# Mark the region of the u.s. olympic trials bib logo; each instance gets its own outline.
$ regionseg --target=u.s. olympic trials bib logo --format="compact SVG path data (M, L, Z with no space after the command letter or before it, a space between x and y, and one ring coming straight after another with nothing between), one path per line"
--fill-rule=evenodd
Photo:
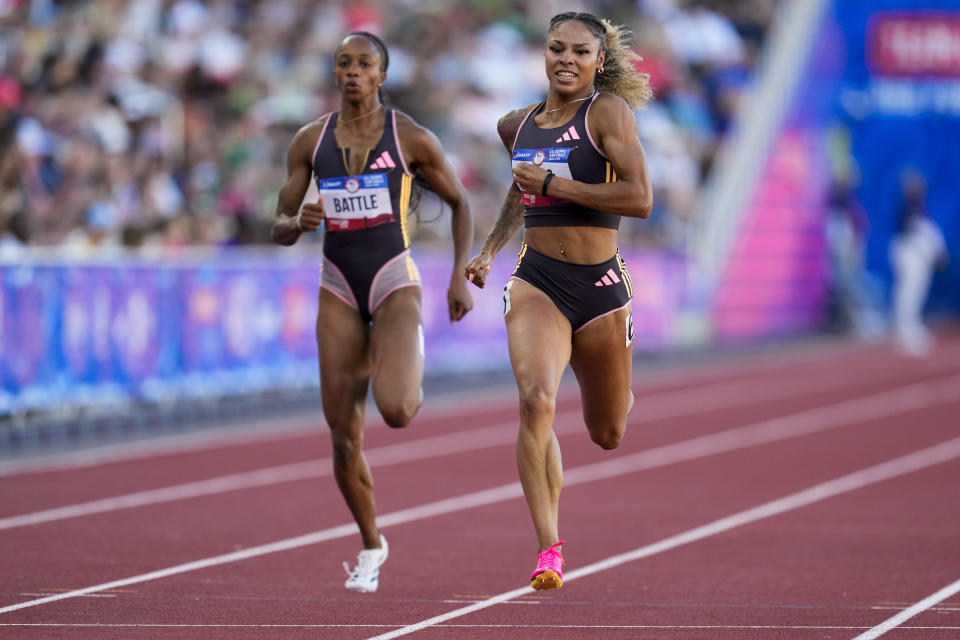
M568 161L570 155L575 149L568 147L552 147L543 149L515 149L512 155L512 166L516 167L519 163L530 163L542 169L548 170L558 177L570 179L572 176ZM521 187L521 201L526 206L539 207L560 203L564 201L534 192L529 192Z
M327 215L326 220L327 231L341 231L370 228L393 220L392 203L387 175L383 173L369 173L356 176L347 176L321 179L318 185Z

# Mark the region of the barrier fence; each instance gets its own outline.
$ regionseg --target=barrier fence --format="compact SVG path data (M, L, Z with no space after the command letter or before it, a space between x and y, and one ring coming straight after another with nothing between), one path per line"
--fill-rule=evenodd
M160 403L318 385L315 332L320 266L316 256L294 251L254 251L232 250L206 254L187 254L154 259L131 256L100 261L74 262L30 257L16 264L0 264L0 415L26 411L109 405L134 401ZM454 327L448 321L446 294L451 269L450 254L419 251L414 254L423 279L423 313L428 377L506 368L509 364L503 318L502 288L516 264L509 250L499 256L483 291L470 286L476 308ZM679 255L652 250L623 253L636 288L633 306L637 350L659 350L674 343L677 316L685 305L685 259Z

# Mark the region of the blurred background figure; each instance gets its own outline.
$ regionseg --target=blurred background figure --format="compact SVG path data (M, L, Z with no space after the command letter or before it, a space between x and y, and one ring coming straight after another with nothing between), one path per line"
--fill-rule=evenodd
M876 337L882 333L883 322L867 287L868 275L865 268L866 239L870 229L869 218L856 196L859 180L855 168L849 168L844 174L836 177L830 187L825 218L825 237L830 266L830 276L833 311L833 321L840 330L851 332L859 337L866 338Z
M941 230L928 213L926 201L927 184L922 174L912 167L904 170L901 176L903 203L896 231L891 240L890 259L894 277L892 303L893 332L897 346L909 355L922 356L929 354L934 342L932 335L923 322L923 309L927 301L934 272L946 267L949 259L946 244Z
M338 34L363 29L379 34L395 53L392 72L384 87L393 103L443 138L462 182L477 201L476 229L483 233L496 218L510 166L501 162L495 119L518 101L511 78L519 75L525 88L519 100L532 103L547 89L537 61L540 26L552 15L550 6L524 3L413 3L403 0L369 0L321 3L296 0L238 2L183 0L89 0L78 2L0 2L0 122L18 142L27 217L40 223L30 245L57 246L74 230L89 231L88 211L95 201L109 202L114 211L111 230L127 246L268 244L271 215L286 145L300 124L336 108L338 97L326 53L336 47ZM744 95L748 94L752 69L774 15L775 0L643 0L633 3L597 1L594 8L634 30L643 70L652 75L658 103L638 122L661 197L651 225L632 225L625 231L633 243L682 248L689 230L691 210L703 179ZM422 240L446 244L449 234L430 225L415 230Z

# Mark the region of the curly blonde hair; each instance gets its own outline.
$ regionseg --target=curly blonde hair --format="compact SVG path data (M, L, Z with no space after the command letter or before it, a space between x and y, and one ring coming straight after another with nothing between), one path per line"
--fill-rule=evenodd
M632 63L641 61L642 57L629 47L631 32L622 25L614 25L609 21L585 12L566 12L555 15L550 21L549 32L553 32L559 25L570 20L575 20L583 24L596 37L601 41L602 50L605 55L602 74L598 71L594 80L595 87L599 90L608 92L623 98L632 109L642 109L653 99L653 92L649 82L649 75L636 70Z

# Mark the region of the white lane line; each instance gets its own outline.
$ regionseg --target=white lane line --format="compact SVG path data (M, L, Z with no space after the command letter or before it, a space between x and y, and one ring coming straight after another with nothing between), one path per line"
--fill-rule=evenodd
M952 402L960 401L960 376L952 376L934 383L920 383L893 391L883 392L763 421L632 454L627 454L599 463L583 466L564 472L564 483L576 482L579 474L588 474L591 478L601 474L608 478L626 469L635 470L646 468L644 460L648 460L660 467L667 458L675 462L694 459L751 446L769 443L816 433L835 428L858 424L915 410Z
M32 459L0 461L0 477L29 473L43 473L65 471L139 459L198 452L232 446L252 445L264 442L278 442L315 435L320 426L326 424L319 410L315 412L290 417L261 419L223 429L200 430L192 433L168 435L131 442L105 445L91 449L52 454ZM516 402L516 390L511 386L509 394L500 390L481 392L465 401L436 400L418 414L419 421L441 421L447 418L462 416L465 410L482 411L514 406ZM375 408L367 407L373 414L367 428L387 428L376 416Z
M890 618L866 632L857 636L852 640L872 640L895 628L900 627L902 623L919 614L931 608L960 591L960 579L957 580Z
M162 436L142 441L101 446L94 449L53 454L33 459L0 461L0 477L25 473L42 473L63 471L146 458L195 452L228 446L237 446L302 437L311 433L324 421L318 413L286 418L257 420L247 425L210 431ZM717 376L729 377L732 369L737 375L751 376L772 370L779 374L787 373L786 366L799 367L812 363L820 364L828 360L857 359L870 353L861 352L859 345L839 344L831 341L802 347L789 347L698 363L682 363L671 369L659 366L655 372L639 371L634 378L645 381L634 388L637 394L648 398L671 391L657 390L666 384L685 382L690 384L687 390L705 387ZM420 412L419 419L440 419L450 413L461 416L465 407L462 397L439 394ZM502 406L516 402L516 389L511 385L471 393L468 403L471 408L488 408L492 402ZM383 423L373 418L367 428L385 427ZM877 367L873 370L885 371L890 367ZM820 376L802 376L805 381ZM954 362L948 356L945 362ZM931 366L940 366L934 360ZM837 365L832 371L842 369Z
M0 519L0 530L3 530L107 512L284 483L332 475L332 459L320 459L282 465L133 493L8 517ZM515 441L516 422L510 422L492 426L414 440L403 443L371 449L364 453L370 467L379 467L500 445Z
M666 465L782 439L794 437L792 429L803 435L834 426L820 409L808 413L818 424L786 419L769 421L671 445L667 445L621 458L565 470L565 485L570 486ZM297 548L355 534L359 529L351 523L235 552L191 562L144 574L12 605L0 609L1 613L153 580L191 571ZM377 525L381 528L492 504L522 496L522 489L519 481L509 484L438 501L379 516ZM914 403L900 402L900 410L918 408L930 400L929 394L913 392ZM955 394L960 392L956 385L950 385ZM895 393L886 397L893 402ZM855 419L860 416L847 416Z
M617 466L606 467L617 461L629 468L636 464L635 460L651 455L658 461L664 450L672 451L678 461L702 455L704 451L717 453L744 446L744 435L750 436L754 444L801 435L960 399L960 374L934 381L919 383L891 391L886 391L776 418L621 457L601 463L610 473L619 474ZM323 477L332 474L332 461L327 459L294 463L54 508L0 519L0 531L73 518L295 481ZM515 443L516 422L509 422L455 433L429 437L369 450L365 454L369 465L374 468ZM703 411L713 397L718 399L710 408L733 396L724 392L713 396L677 398L677 402L661 407L656 416L662 419L669 408L683 415ZM555 431L560 435L581 430L579 409L557 414ZM769 398L753 389L751 398ZM574 469L565 473L565 482L569 482ZM645 417L631 421L631 425L644 421Z
M637 630L858 630L866 628L862 626L790 625L573 625L551 624L455 624L443 625L443 629L499 629L503 628L532 629L592 629ZM0 627L18 627L31 628L38 627L67 628L162 628L261 629L320 629L391 628L398 625L378 623L352 624L194 624L159 623L0 623ZM901 628L915 630L958 630L960 626L910 626Z
M960 456L960 438L955 438L937 445L849 474L784 497L734 514L634 550L613 556L567 573L563 578L566 582L618 567L631 562L723 533L735 528L806 506L838 495L952 460ZM373 640L388 640L409 634L531 593L529 585L524 586L492 597L483 602L460 608L368 639Z
M298 548L357 533L358 529L354 523L291 538L231 553L182 564L167 568L123 579L19 603L0 608L0 614L48 603L121 587L150 581L205 568L239 561L274 553Z
M898 378L901 373L896 367L880 367L853 378L846 369L839 367L817 375L803 378L798 382L784 384L782 380L766 380L748 384L738 381L716 383L695 390L681 389L662 392L654 396L638 397L633 412L644 421L703 413L711 410L724 409L799 397L823 391L836 391L851 387L884 382ZM931 364L928 373L957 376L956 361L944 361ZM648 399L655 399L657 403L648 403ZM960 360L960 349L957 354Z

